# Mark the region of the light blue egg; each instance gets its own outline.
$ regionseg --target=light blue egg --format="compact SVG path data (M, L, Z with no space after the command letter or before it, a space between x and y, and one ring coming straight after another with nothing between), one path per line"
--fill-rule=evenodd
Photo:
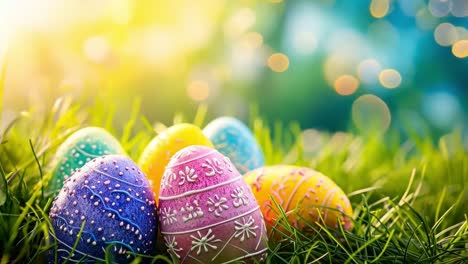
M241 174L245 174L247 172L263 166L265 162L263 153L251 130L243 123L237 119L229 117L221 117L212 121L204 128L203 132L220 152L226 156L229 157Z

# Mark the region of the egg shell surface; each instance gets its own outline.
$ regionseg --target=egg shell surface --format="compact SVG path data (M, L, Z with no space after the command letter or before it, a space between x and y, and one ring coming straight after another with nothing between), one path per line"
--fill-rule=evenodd
M207 137L204 136L200 128L194 125L185 123L175 125L169 128L158 135L149 143L142 153L138 162L139 165L147 176L149 180L156 197L158 197L162 177L166 166L173 155L180 150L188 146L195 145L204 145L213 148L212 144Z
M216 150L201 146L192 146L179 151L171 160L166 169L161 184L161 194L159 198L159 213L160 229L165 241L168 252L182 263L229 263L239 261L250 263L261 261L265 258L268 250L266 246L267 241L265 225L259 206L249 187L229 159L221 154Z
M257 169L244 175L246 182L250 185L255 196L261 208L269 234L271 234L273 228L279 218L278 211L271 199L271 196L286 213L290 224L302 230L307 231L307 224L299 218L298 215L302 217L309 223L321 222L319 215L324 220L324 224L332 228L338 228L339 220L345 229L349 231L352 227L352 221L350 218L353 213L350 201L341 188L336 185L332 180L320 173L309 168L285 165L280 165L276 166L269 166Z
M76 262L84 257L84 260L89 262L104 261L105 253L104 249L111 244L110 252L118 263L127 263L134 257L129 253L152 255L155 247L157 227L156 207L153 193L146 177L140 170L135 163L125 156L117 155L110 155L96 158L87 163L66 180L63 187L53 203L49 215L55 235L51 234L58 243L57 261L61 262L68 257L75 242L82 226L83 230L71 262ZM55 263L53 247L47 256L50 263Z
M264 166L264 155L259 145L250 129L243 123L237 119L230 117L221 117L212 121L203 129L203 133L209 138L214 145L216 149L224 155L230 158L239 172L243 174L254 169Z
M63 182L77 169L81 168L86 163L95 158L103 155L116 154L125 154L125 152L116 138L104 129L97 127L89 127L78 130L71 135L59 146L53 161L54 170L50 181L45 189L45 193L48 195L55 195L59 192L63 185Z

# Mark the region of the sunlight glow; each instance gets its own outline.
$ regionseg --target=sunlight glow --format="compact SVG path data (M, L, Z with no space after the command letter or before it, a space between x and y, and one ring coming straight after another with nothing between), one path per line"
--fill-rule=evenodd
M112 19L115 23L124 25L129 23L132 18L133 10L133 1L129 0L110 0L112 4L110 6L111 17Z
M181 48L178 40L176 35L168 28L158 27L154 27L149 32L145 32L142 38L143 43L135 43L137 46L142 45L142 57L150 64L158 67L159 68L169 68L175 64L177 56L181 55Z
M86 40L83 46L83 51L86 57L90 60L96 63L101 63L105 61L108 57L110 53L110 45L108 41L105 37L101 36L93 36Z

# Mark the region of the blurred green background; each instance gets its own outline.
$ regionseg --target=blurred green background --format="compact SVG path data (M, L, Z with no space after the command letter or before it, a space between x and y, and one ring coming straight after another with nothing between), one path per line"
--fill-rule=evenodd
M0 59L7 61L2 122L6 123L21 111L30 110L37 114L46 113L58 97L70 95L85 106L97 103L117 105L116 114L126 115L135 98L142 98L142 113L152 122L171 123L175 112L191 115L200 104L207 104L210 117L229 114L247 121L252 104L257 106L259 113L269 122L298 120L302 127L335 131L356 128L366 131L369 123L377 123L380 130L386 131L389 126L399 129L409 125L417 131L428 131L436 137L460 127L466 130L468 93L468 0L383 0L361 1L330 0L290 1L242 1L204 0L200 1L62 0L1 0L0 5Z

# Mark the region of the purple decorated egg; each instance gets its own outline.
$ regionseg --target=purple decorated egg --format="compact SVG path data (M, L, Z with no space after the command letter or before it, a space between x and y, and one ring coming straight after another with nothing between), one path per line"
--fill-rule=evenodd
M49 263L60 263L68 261L72 263L81 262L104 262L106 250L110 253L109 257L119 263L129 263L138 255L152 255L154 252L157 227L156 207L153 193L146 177L132 160L124 156L118 155L110 155L96 158L88 162L80 169L76 170L72 176L66 180L59 194L55 199L49 214L52 229L50 231L52 237L57 243L57 248L53 247L48 253Z
M248 263L260 262L267 256L267 241L265 225L259 206L254 197L250 188L229 159L213 149L202 146L192 146L183 149L174 155L166 168L161 184L161 190L159 198L159 213L160 227L168 252L182 263L228 263L242 261Z

